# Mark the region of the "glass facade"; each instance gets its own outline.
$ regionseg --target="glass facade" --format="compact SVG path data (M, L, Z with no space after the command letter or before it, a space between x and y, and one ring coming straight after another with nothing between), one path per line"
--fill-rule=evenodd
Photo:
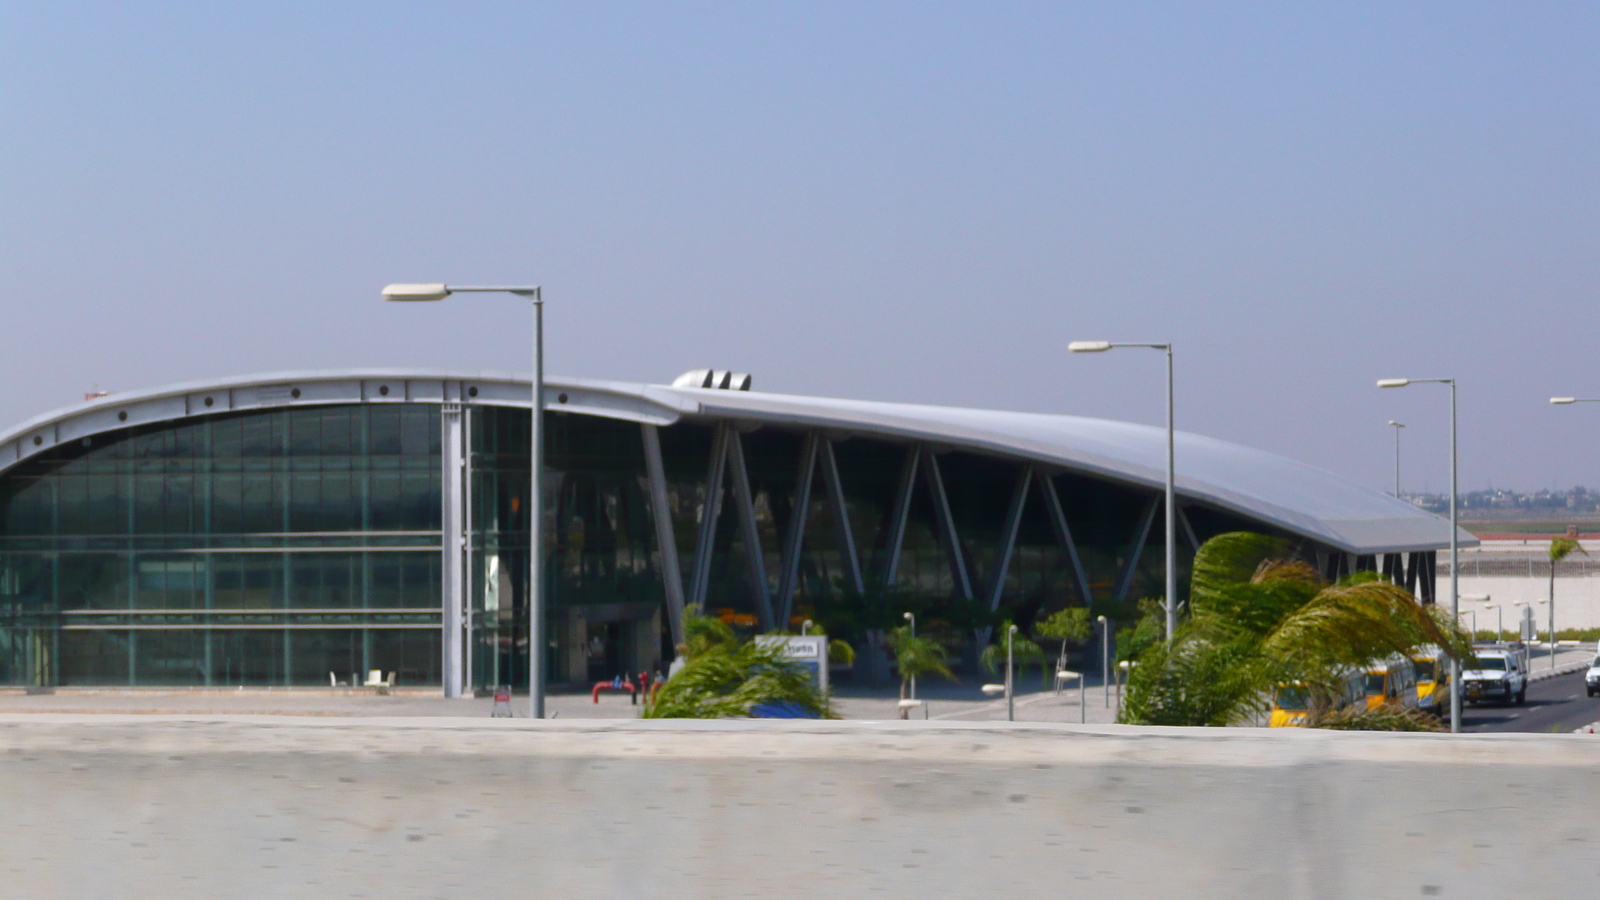
M441 684L444 535L444 436L451 433L437 402L396 402L284 408L203 415L96 435L40 454L0 474L0 685L305 686L357 681L376 669L405 686ZM960 647L1003 616L1023 624L1071 604L1126 620L1136 599L1162 592L1162 533L1158 516L1137 542L1157 493L1071 473L1050 475L1090 585L1085 596L1036 477L1026 495L1006 571L995 575L1023 462L958 451L927 455L913 445L864 437L818 441L822 458L831 454L844 515L841 522L828 466L816 467L803 509L797 502L810 434L776 425L726 433L739 442L749 483L752 529L731 485L734 466L712 466L719 425L687 420L658 429L673 548L688 600L745 629L766 616L755 572L781 629L810 618L859 646L913 608L922 629ZM541 542L546 551L547 680L574 685L659 666L672 656L666 586L640 424L548 410ZM522 409L462 403L466 439L461 496L469 529L462 544L466 618L463 665L467 687L526 686L529 413ZM1197 506L1187 512L1199 538L1251 524ZM787 536L804 515L792 594L781 598ZM893 546L895 516L911 458L918 459L898 554ZM724 485L714 522L708 477L720 468ZM939 487L958 541L945 538ZM697 570L703 536L711 549ZM999 610L988 608L998 584Z
M209 416L87 438L22 463L0 476L0 683L42 685L254 686L330 684L379 668L402 684L438 683L440 527L439 407L399 404L302 408Z

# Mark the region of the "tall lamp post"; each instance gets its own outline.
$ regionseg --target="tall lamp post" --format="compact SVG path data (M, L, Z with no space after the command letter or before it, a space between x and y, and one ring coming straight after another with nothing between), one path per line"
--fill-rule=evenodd
M1455 379L1420 379L1390 378L1377 380L1378 388L1402 388L1411 384L1436 383L1449 385L1450 395L1450 534L1449 538L1451 621L1459 626L1459 596L1458 565L1459 559L1458 536L1458 516L1457 387ZM1460 733L1461 700L1460 661L1452 655L1451 660L1451 733Z
M1115 348L1131 347L1157 349L1165 352L1167 373L1166 434L1165 532L1165 638L1168 645L1172 644L1176 626L1177 590L1176 567L1174 428L1174 398L1173 345L1169 343L1116 343L1105 341L1074 341L1069 343L1068 350L1074 353L1099 353Z
M1394 420L1389 420L1387 424L1394 428L1395 444L1395 487L1394 496L1399 499L1401 491L1400 485L1401 481L1400 475L1401 471L1401 431L1406 425Z
M1555 663L1554 593L1554 569L1557 562L1552 558L1551 571L1550 607L1549 613L1550 617L1551 653L1551 665L1554 669ZM1553 405L1569 405L1577 403L1585 403L1600 402L1600 398L1551 397L1549 402Z
M1478 602L1484 602L1486 611L1490 609L1499 609L1496 604L1489 602L1492 599L1490 594L1470 594L1461 596L1462 600ZM1499 632L1497 629L1496 636L1496 642L1500 639ZM1476 637L1475 619L1474 620L1474 641ZM1497 620L1497 625L1504 623Z
M916 622L914 614L907 610L903 615L904 619L909 623L909 637L915 639L915 632ZM914 673L909 677L909 699L915 699L916 695L916 678Z
M532 406L530 444L530 481L528 502L530 525L528 588L529 606L529 674L530 718L545 717L543 573L541 517L542 509L542 475L543 319L542 294L540 286L452 286L439 283L423 284L390 284L383 289L382 296L389 301L440 301L456 293L507 293L531 300L534 313Z
M1104 704L1106 708L1110 708L1110 694L1111 686L1110 669L1111 663L1109 653L1110 639L1109 622L1106 616L1100 615L1096 620L1101 630L1102 652L1102 668L1104 696Z

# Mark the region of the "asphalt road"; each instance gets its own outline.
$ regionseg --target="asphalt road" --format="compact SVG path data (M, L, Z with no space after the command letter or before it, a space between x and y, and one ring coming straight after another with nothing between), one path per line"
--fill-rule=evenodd
M1529 685L1526 704L1520 707L1495 705L1469 706L1463 712L1462 726L1464 732L1567 732L1600 720L1600 697L1592 699L1587 697L1584 684L1584 670Z

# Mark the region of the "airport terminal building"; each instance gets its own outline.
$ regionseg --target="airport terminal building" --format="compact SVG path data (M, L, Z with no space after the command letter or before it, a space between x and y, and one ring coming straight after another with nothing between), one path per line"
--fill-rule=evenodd
M449 696L497 684L526 685L530 384L511 375L378 370L285 373L102 396L0 432L0 686L310 686L349 681L377 668L404 686L440 686ZM543 396L546 473L540 525L544 559L548 680L575 684L655 667L670 656L684 608L695 606L754 630L795 629L807 617L864 642L907 602L963 640L981 641L996 610L1023 622L1071 604L1114 613L1161 591L1165 430L1109 420L755 393L729 372L700 372L669 386L572 379L548 379ZM1210 535L1241 528L1288 536L1330 576L1357 569L1380 569L1432 601L1435 551L1449 544L1447 521L1312 467L1226 442L1180 433L1177 439L1180 564Z

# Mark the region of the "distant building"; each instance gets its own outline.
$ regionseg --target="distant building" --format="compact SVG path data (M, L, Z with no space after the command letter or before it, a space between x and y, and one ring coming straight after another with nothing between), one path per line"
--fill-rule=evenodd
M0 683L36 685L326 685L381 670L403 685L442 685L447 694L495 684L526 684L529 383L507 375L397 371L283 373L111 395L32 419L0 435ZM1000 609L1026 623L1042 612L1087 602L1100 611L1161 592L1164 430L1085 418L556 378L543 396L548 474L542 520L552 682L582 682L650 668L670 659L685 606L697 606L762 630L793 627L803 618L876 628L885 584L952 628ZM1280 457L1191 434L1178 434L1181 564L1212 534L1244 528L1289 536L1329 574L1378 568L1432 596L1433 551L1448 544L1448 523L1409 504Z

